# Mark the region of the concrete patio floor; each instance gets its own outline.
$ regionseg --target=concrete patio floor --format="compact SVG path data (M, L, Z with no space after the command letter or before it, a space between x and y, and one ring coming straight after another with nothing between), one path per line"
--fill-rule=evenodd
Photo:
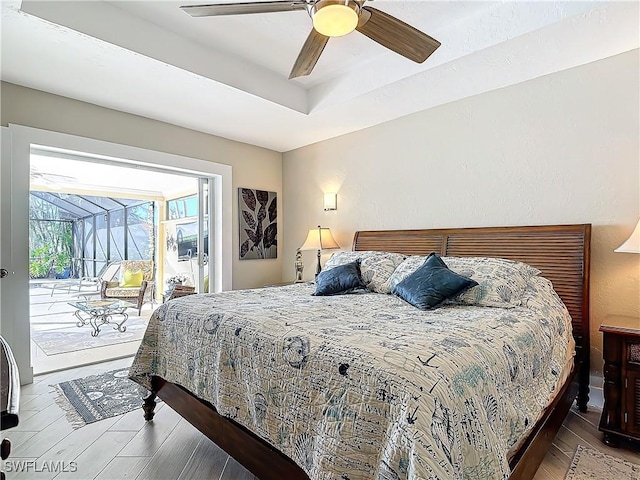
M58 281L55 289L50 288L51 282L33 282L30 286L31 355L34 374L45 373L67 368L135 355L139 346L142 334L154 309L158 305L145 304L139 317L136 308L126 309L129 316L125 325L129 327L124 334L113 329L111 325L105 325L97 337L91 337L91 329L88 325L80 327L75 326L78 320L74 315L75 309L70 303L86 299L78 293L86 294L97 290L89 288L78 292L78 289L59 288L62 282ZM38 342L44 345L43 338L47 338L46 345L42 349ZM99 295L95 295L89 299L99 299Z

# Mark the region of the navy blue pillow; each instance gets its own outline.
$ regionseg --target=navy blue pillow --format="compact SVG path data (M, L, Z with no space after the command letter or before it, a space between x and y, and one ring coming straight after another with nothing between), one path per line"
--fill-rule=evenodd
M450 270L441 258L437 254L431 253L422 266L395 286L392 293L418 308L424 310L434 307L446 300L478 284L476 281L458 274Z
M341 294L349 293L358 290L364 290L366 287L361 277L360 268L360 261L358 260L353 262L335 267L329 270L321 271L316 278L316 291L314 295L321 296Z

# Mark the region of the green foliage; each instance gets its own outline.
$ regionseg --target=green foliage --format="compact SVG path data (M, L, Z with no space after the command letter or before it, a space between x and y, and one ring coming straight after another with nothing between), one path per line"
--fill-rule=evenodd
M43 278L47 276L50 270L51 260L46 247L42 247L31 251L30 258L29 270L29 274L31 278Z
M63 273L64 269L71 266L71 254L67 251L63 251L57 252L53 251L47 246L42 246L31 251L31 254L29 268L29 274L31 278L45 278L54 273Z
M73 243L72 223L68 221L49 220L59 218L57 207L31 196L30 209L30 221L29 225L30 235L29 239L30 249L30 256L29 273L31 278L44 278L54 273L62 273L65 267L70 267L71 263Z

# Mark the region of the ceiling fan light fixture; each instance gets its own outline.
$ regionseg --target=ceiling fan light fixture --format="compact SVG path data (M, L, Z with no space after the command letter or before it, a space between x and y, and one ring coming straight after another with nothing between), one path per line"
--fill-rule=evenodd
M355 30L358 24L359 10L359 6L354 0L319 0L314 6L312 11L313 25L315 30L319 33L328 37L336 37L345 35Z

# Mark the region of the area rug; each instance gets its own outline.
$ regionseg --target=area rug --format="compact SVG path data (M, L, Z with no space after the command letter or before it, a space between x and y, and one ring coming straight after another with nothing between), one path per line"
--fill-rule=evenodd
M103 325L98 337L91 337L91 326L60 328L49 330L32 330L31 338L44 353L49 356L93 348L137 341L141 341L147 326L148 318L136 317L128 320L125 324L127 328L125 332L120 332L114 329L112 325Z
M640 465L635 464L619 458L579 445L578 446L570 467L565 477L565 480L638 480L640 477Z
M54 386L59 394L55 401L65 412L67 418L75 429L94 422L126 413L141 407L143 398L149 394L147 390L128 378L129 368L125 368L60 383Z

